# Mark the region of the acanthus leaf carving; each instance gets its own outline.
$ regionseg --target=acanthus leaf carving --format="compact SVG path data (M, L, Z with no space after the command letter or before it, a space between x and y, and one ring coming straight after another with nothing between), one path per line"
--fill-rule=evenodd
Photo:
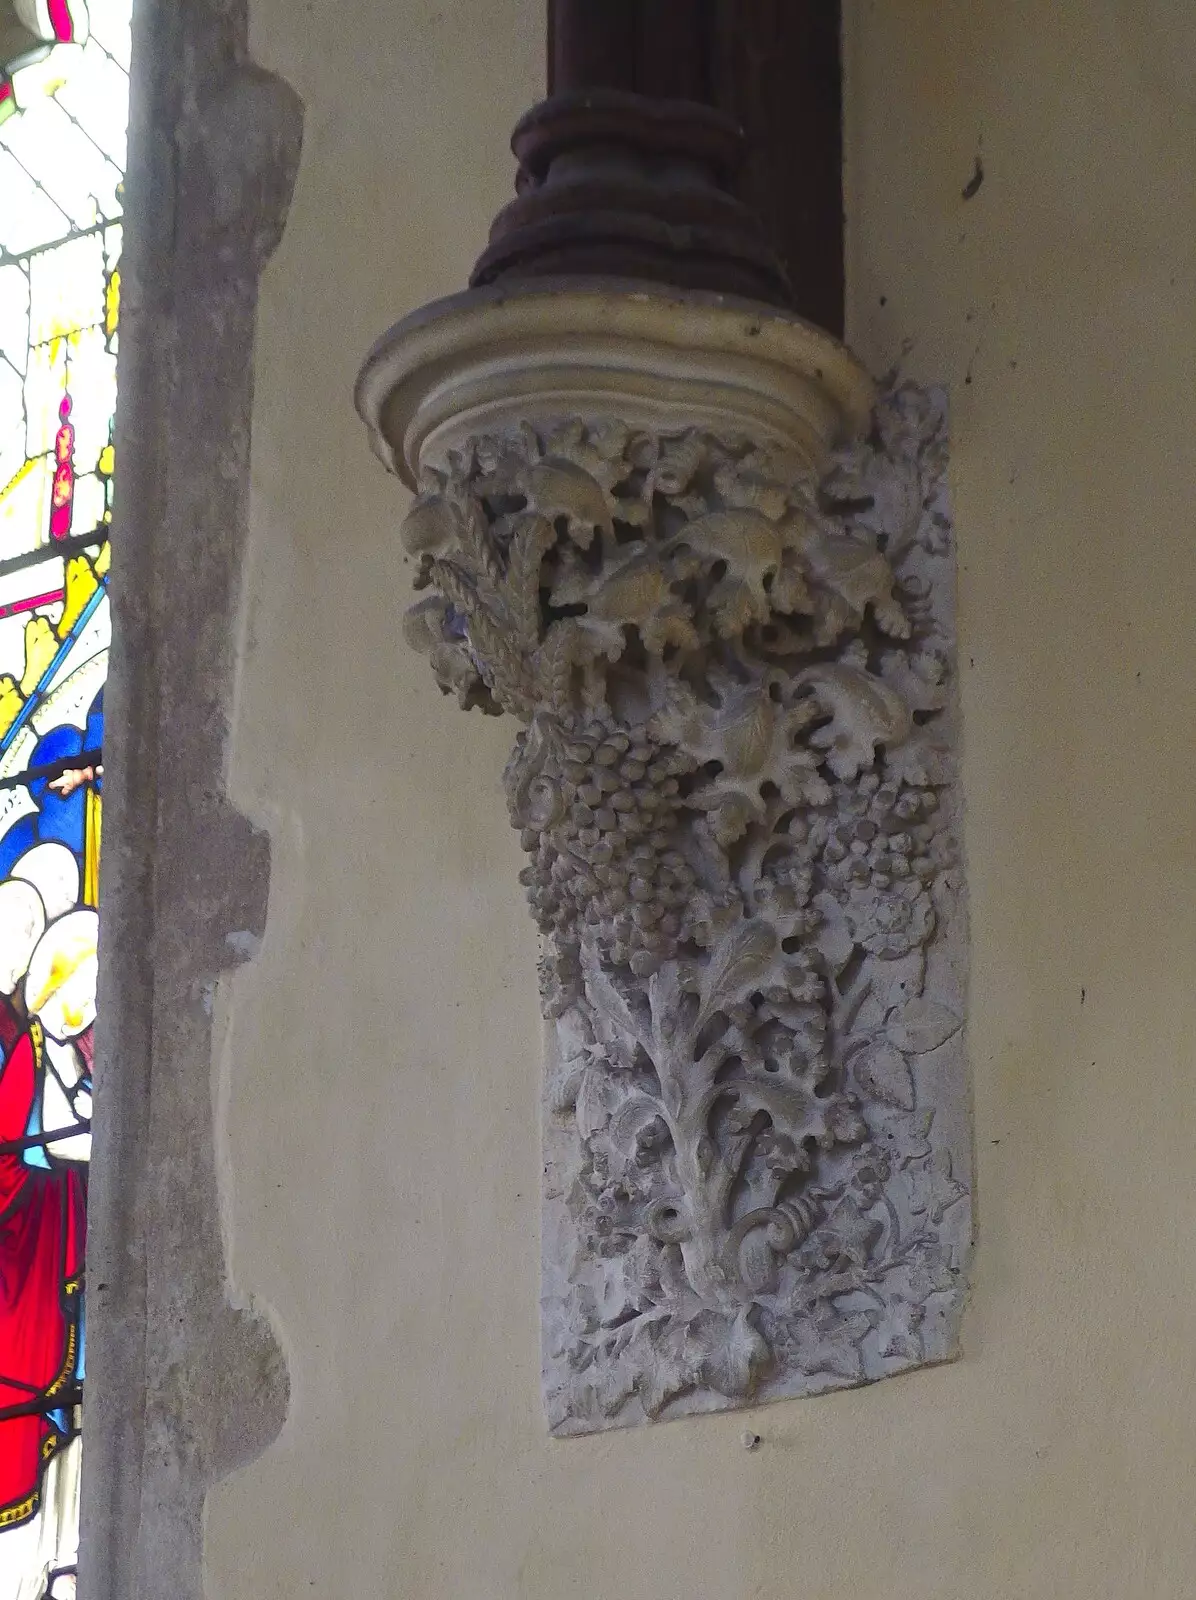
M405 633L463 705L514 715L522 725L504 778L510 814L529 859L522 876L543 939L542 998L558 1040L550 1070L544 1303L547 1404L554 1429L571 1432L863 1381L952 1353L968 1239L959 986L963 935L955 830L952 582L942 403L907 384L881 399L871 436L842 454L820 485L798 458L695 428L665 434L577 416L476 438L428 471L403 537L422 565ZM950 1090L942 1131L921 1062L936 1053L936 1096Z

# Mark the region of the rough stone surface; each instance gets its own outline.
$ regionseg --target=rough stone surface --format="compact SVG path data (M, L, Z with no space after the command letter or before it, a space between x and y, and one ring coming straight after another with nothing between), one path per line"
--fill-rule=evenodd
M200 1596L203 1498L209 1483L259 1452L281 1427L289 1387L279 1347L264 1319L227 1301L213 1142L211 987L220 972L241 960L264 925L269 875L268 844L222 798L246 509L254 310L258 272L282 232L300 149L302 109L292 91L245 60L245 7L236 0L160 0L138 9L135 27L117 434L118 479L111 582L115 637L107 698L105 826L95 1156L92 1166L88 1263L88 1396L85 1426L81 1591L93 1600Z
M553 1431L576 1432L859 1383L954 1354L970 1236L968 1115L962 1039L965 926L958 838L951 529L945 498L946 425L941 398L905 385L881 399L869 437L840 455L820 483L805 459L698 429L635 430L603 416L564 418L480 436L425 464L422 491L403 528L427 595L408 615L407 636L464 706L512 714L525 724L505 775L510 812L531 862L522 876L545 944L540 987L551 1034L546 1088L543 1298L545 1400Z

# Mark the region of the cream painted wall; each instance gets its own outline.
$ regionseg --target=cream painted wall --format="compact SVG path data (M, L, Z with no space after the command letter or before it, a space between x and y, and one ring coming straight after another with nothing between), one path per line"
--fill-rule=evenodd
M531 935L497 781L511 730L455 710L396 636L408 579L395 538L401 495L369 456L348 396L360 356L389 320L461 283L511 179L505 132L540 87L540 0L255 1L255 51L307 100L306 144L292 221L262 288L252 546L234 760L235 797L273 831L270 927L259 959L229 985L216 1091L234 1291L269 1306L291 1363L292 1412L276 1446L210 1497L206 1556L213 1600L379 1595L399 1600L749 1600L1185 1600L1196 1592L1196 906L1194 624L1196 612L1196 199L1196 12L1182 0L862 0L848 6L851 336L867 360L952 383L974 952L970 1031L976 1095L980 1238L963 1362L857 1392L570 1442L545 1438L537 1388L538 1042ZM979 150L987 175L974 200L960 198ZM747 1421L764 1439L750 1455L739 1442Z

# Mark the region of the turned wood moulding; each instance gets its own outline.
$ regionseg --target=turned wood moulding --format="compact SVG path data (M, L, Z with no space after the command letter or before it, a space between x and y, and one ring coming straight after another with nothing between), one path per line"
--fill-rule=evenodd
M943 396L904 383L880 391L841 343L778 306L647 281L547 277L488 285L422 309L386 333L364 364L356 397L375 450L415 495L399 533L419 567L404 633L461 707L513 720L505 800L528 861L521 877L543 940L538 984L546 1027L542 1288L544 1401L553 1432L578 1433L858 1384L955 1354L970 1237L968 1105L962 1031L966 944L957 783L953 569Z

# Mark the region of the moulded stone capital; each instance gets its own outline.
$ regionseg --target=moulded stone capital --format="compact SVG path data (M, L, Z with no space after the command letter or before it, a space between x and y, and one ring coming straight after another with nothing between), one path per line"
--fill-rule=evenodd
M439 463L471 437L561 417L614 417L631 427L664 432L689 427L796 452L811 470L822 466L833 447L856 433L867 420L875 389L868 374L842 344L797 316L762 304L642 284L576 283L478 289L433 303L399 322L374 346L357 383L357 403L377 454L413 488L421 467Z

